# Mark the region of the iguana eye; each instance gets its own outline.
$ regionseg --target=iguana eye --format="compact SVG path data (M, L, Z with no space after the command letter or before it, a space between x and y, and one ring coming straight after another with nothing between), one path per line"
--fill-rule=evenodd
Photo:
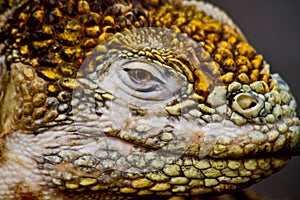
M125 63L123 66L124 71L127 72L129 79L126 79L128 78L123 76L121 77L125 82L125 84L138 91L145 91L143 92L158 90L161 84L164 84L163 80L165 76L163 72L159 70L154 66L148 63L140 62L128 62L130 63Z
M166 89L165 86L165 81L162 81L166 79L165 75L166 71L162 67L160 68L157 66L155 64L141 61L137 60L139 61L128 61L121 64L120 66L123 70L122 71L118 71L119 78L122 82L125 85L132 90L130 94L137 92L141 92L150 94L151 91L153 95L154 94L153 92L161 93L162 92Z
M124 69L124 71L127 71L129 75L132 80L138 83L145 83L151 80L154 80L155 78L150 72L143 69Z
M179 73L170 67L169 66L165 66L142 59L117 59L110 65L110 69L105 79L101 81L102 87L110 90L117 96L121 98L130 99L136 99L133 101L139 101L145 103L145 101L159 101L170 100L170 98L175 98L180 92L184 90L186 83L186 79Z

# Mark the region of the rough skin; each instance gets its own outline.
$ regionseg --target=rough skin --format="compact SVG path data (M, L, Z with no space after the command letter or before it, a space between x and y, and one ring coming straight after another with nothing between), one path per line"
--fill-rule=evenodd
M299 120L295 115L296 104L288 86L277 74L270 74L269 66L262 56L248 43L241 32L224 12L204 2L167 0L62 0L0 1L0 191L0 199L160 199L178 196L206 196L226 193L247 187L276 172L286 165L299 139Z

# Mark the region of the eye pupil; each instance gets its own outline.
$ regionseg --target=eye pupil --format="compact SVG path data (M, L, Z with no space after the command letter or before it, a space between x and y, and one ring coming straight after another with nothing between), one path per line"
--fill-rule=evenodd
M136 77L140 80L146 81L150 80L151 76L148 71L147 73L145 70L137 70L136 75Z
M133 69L135 70L130 70L130 75L137 81L142 82L146 82L150 80L151 80L152 76L151 73L148 72L148 71L141 69Z

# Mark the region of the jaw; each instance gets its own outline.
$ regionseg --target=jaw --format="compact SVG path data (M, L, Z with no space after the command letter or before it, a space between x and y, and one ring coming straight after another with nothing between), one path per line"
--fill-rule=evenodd
M5 193L9 200L10 196L16 197L30 195L37 197L59 197L63 195L71 198L82 197L81 190L92 194L91 197L97 197L101 194L106 195L112 192L127 196L134 195L148 195L152 194L159 195L203 195L221 193L242 188L257 182L281 169L288 162L290 155L284 154L282 150L293 138L285 137L284 143L280 134L271 144L272 149L268 150L272 131L266 132L266 140L258 140L259 136L255 127L248 126L241 129L229 122L223 122L221 135L210 148L206 155L192 155L188 148L185 152L168 151L164 149L153 149L145 148L140 145L114 137L103 135L91 136L86 133L92 130L79 123L77 127L66 126L62 128L53 128L37 136L21 134L17 132L7 135L4 139L5 148L10 151L4 152L1 167L4 171L4 177L0 177L6 182L2 186L1 191L16 191L10 189L19 186L23 189L16 190L23 191L19 194ZM226 151L220 151L222 143L227 142L230 137L231 142ZM256 146L251 153L249 146L250 142ZM210 125L210 131L219 126ZM81 130L78 132L71 132L75 130ZM204 131L209 127L203 127ZM254 140L254 135L258 137ZM257 146L254 141L258 141Z

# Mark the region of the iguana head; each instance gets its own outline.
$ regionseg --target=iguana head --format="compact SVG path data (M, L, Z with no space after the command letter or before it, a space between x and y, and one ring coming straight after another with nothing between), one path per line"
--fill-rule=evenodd
M276 172L287 164L299 139L299 120L295 115L296 104L288 86L277 74L270 74L269 65L246 40L241 32L223 12L207 3L190 1L44 1L25 1L11 11L1 29L1 36L0 92L0 116L1 154L0 167L4 174L0 176L6 184L0 187L0 192L7 198L88 198L128 198L148 196L209 195L224 193L251 185Z

